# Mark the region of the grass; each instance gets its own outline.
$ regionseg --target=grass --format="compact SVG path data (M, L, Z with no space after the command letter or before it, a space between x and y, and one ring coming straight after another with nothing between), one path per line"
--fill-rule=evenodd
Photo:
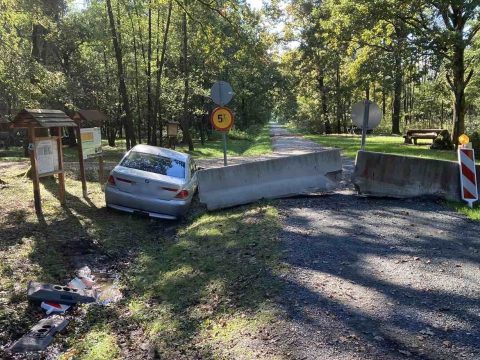
M478 202L474 204L473 208L469 208L465 203L451 202L449 202L449 205L457 211L465 215L471 219L476 221L480 221L480 206Z
M400 136L390 136L368 135L366 142L366 150L370 151L426 158L444 160L457 161L457 153L454 151L432 150L428 147L432 144L428 140L423 142L419 141L419 145L404 144L404 139ZM305 135L306 138L325 146L342 148L344 155L350 158L355 158L357 152L360 148L361 140L361 136L357 135Z
M259 156L270 153L272 152L271 141L268 128L267 126L261 129L258 135L253 135L243 134L240 136L234 132L229 134L227 141L227 156ZM178 146L176 150L189 153L196 158L218 158L223 157L223 139L217 134L218 139L206 141L204 146L199 142L195 142L195 151L188 151L188 147L184 145Z
M253 135L233 130L229 134L227 141L227 156L256 156L266 154L272 151L268 127L266 126L260 130L258 134ZM195 151L188 151L188 147L184 144L177 145L176 150L189 153L195 158L219 158L223 157L223 141L220 134L216 133L214 139L206 141L203 146L200 141L194 141ZM107 162L118 162L126 151L126 144L124 139L116 139L116 147L109 147L107 140L102 140L104 159ZM23 147L12 147L8 150L0 148L0 162L4 161L13 162L25 161L24 152ZM69 162L78 162L78 151L76 147L72 147L64 146L64 161Z
M32 181L23 177L27 164L19 163L2 169L2 179L6 184L0 186L0 232L0 343L9 344L23 334L44 315L37 305L28 303L25 292L29 280L57 283L65 283L73 277L75 268L85 261L97 264L119 274L124 298L118 303L108 307L92 306L77 307L65 335L57 336L55 342L63 352L61 359L114 359L146 356L142 349L153 352L162 358L223 358L226 351L235 358L250 351L256 356L256 348L248 345L260 331L278 318L278 310L272 300L280 290L278 274L280 266L277 238L279 227L277 210L266 202L222 212L205 213L197 204L186 219L178 223L150 220L104 209L103 192L98 184L89 182L89 200L82 199L80 182L67 175L67 205L61 208L56 197L58 183L52 178L43 179L41 186L43 216L37 217L33 209Z

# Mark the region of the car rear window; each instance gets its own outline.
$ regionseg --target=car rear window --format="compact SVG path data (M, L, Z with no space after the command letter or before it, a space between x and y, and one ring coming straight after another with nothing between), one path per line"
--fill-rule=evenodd
M177 178L185 178L185 162L178 160L151 154L131 151L121 163L120 165L124 167L135 169L158 174L165 175Z

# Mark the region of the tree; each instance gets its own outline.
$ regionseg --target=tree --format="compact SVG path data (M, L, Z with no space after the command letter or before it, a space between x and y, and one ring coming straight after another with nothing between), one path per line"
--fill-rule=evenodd
M119 44L115 22L111 4L111 0L106 0L107 12L109 20L112 37L113 46L115 51L115 55L117 63L117 69L119 85L118 86L120 94L122 98L122 107L125 112L126 145L128 149L136 145L135 133L134 133L132 117L125 79L122 54L122 49Z
M419 14L415 16L400 16L404 21L416 30L416 36L424 50L439 53L447 62L447 69L446 78L453 95L453 141L458 146L458 138L465 130L465 113L466 109L465 98L465 91L474 73L474 68L465 63L465 50L471 46L476 35L480 29L480 8L477 0L467 0L465 1L433 1L413 2L409 4L413 10L410 14Z

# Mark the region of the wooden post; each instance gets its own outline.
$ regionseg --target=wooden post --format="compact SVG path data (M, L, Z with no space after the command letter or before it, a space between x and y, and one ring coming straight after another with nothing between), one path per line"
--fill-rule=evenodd
M78 124L75 128L76 135L78 140L78 145L77 143L78 148L79 166L81 182L82 182L82 187L83 197L86 198L88 197L87 190L85 171L83 155L83 149L82 145L81 136L80 126Z
M31 163L31 169L33 184L34 196L34 200L35 210L38 215L42 213L40 192L39 179L37 168L38 168L37 164L35 146L35 128L29 126L28 131L28 135L29 143L27 146L29 150L30 157Z
M61 132L62 134L62 128L58 126L57 131L57 135L58 133L57 140L58 162L58 168L59 194L60 203L65 206L65 177L63 163L63 150Z
M104 177L104 168L103 155L101 155L97 158L99 158L99 182L101 186L103 185Z

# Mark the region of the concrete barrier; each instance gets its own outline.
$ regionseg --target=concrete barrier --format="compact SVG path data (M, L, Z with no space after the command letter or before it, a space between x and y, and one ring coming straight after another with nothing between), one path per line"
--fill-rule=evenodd
M224 208L249 203L265 198L275 198L286 197L306 193L331 190L336 186L337 174L341 173L342 167L339 149L334 149L295 156L285 157L199 171L198 174L200 202L206 204L209 210Z
M357 155L355 169L352 179L359 193L372 196L404 198L422 196L434 196L450 200L461 200L459 166L457 162L420 158L362 151L358 151ZM477 178L480 178L480 165L477 165Z

